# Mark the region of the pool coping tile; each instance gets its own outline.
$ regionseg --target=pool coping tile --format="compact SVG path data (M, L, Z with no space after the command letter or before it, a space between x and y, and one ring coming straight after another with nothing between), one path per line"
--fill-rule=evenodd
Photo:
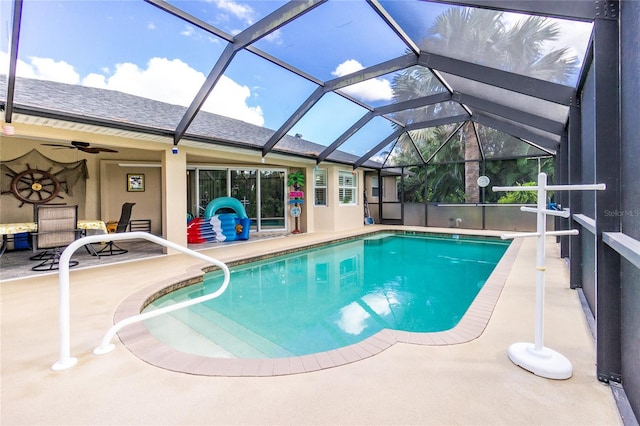
M260 361L258 369L256 376L274 376L275 359L271 359L265 358L258 361Z
M168 370L195 375L237 377L263 377L307 373L337 367L359 361L378 354L398 343L437 346L461 344L474 340L482 335L492 315L522 243L521 239L514 239L465 314L454 328L442 332L421 333L384 329L358 343L324 352L295 357L242 359L236 358L215 358L185 353L169 348L149 333L142 323L135 323L118 332L118 336L127 349L136 356L149 364ZM152 297L160 292L165 292L167 287L176 287L176 277L137 292L121 303L114 315L114 323L140 313ZM184 281L197 282L202 271L191 268L178 278Z
M274 360L273 373L275 375L282 375L289 374L291 365L290 360L289 358L277 358Z

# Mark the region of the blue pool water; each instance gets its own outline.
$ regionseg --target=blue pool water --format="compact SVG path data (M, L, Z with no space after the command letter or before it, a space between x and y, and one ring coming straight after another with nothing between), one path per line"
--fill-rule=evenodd
M296 356L331 350L361 341L384 328L414 332L432 332L448 330L458 323L510 244L501 240L465 238L450 236L384 234L372 236L294 253L231 268L230 286L220 298L144 322L149 331L166 344L178 350L199 355L248 358ZM147 310L215 291L222 284L222 273L208 273L203 284L186 287L166 295L155 301Z

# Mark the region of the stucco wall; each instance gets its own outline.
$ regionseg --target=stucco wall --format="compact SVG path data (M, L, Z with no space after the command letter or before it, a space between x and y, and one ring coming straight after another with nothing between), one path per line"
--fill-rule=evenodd
M116 221L120 218L122 204L126 202L136 203L132 210L131 220L142 219L151 219L151 233L158 235L163 235L162 228L162 190L161 167L144 167L138 166L144 163L127 160L120 161L106 160L102 163L101 208L101 217L106 221ZM143 175L145 187L143 191L132 192L127 190L127 174Z
M327 232L352 229L364 226L364 211L362 194L364 181L363 174L360 170L356 174L358 182L358 186L357 203L353 205L340 205L339 200L339 171L347 171L352 172L350 168L343 166L319 166L327 170L327 206L313 206L313 176L312 172L308 181L309 203L313 207L314 227L315 232Z
M20 157L34 149L46 157L57 162L69 163L79 161L83 159L87 160L88 177L85 183L85 192L84 199L77 195L71 195L63 191L50 203L77 204L80 219L100 219L99 204L99 185L98 156L82 153L74 149L59 147L53 147L42 145L44 143L58 143L72 146L66 141L44 141L31 138L15 138L4 136L0 142L0 160L5 161ZM1 194L0 199L0 222L5 223L33 221L33 205L26 203L21 206L22 202L10 194ZM50 162L42 162L42 164L29 164L30 167L48 171L52 166ZM3 174L0 178L4 182L12 178ZM24 170L15 170L18 174Z
M86 196L83 202L67 197L59 202L79 204L79 214L82 219L118 220L123 202L135 202L131 219L151 219L152 233L166 237L175 242L186 244L186 165L194 163L216 165L241 164L279 167L304 171L307 179L305 187L305 202L300 222L302 232L327 232L357 228L363 226L363 202L362 198L363 174L358 170L358 203L351 206L341 206L338 202L338 172L342 170L352 172L350 167L330 164L325 167L328 171L328 207L317 207L313 206L313 171L316 163L276 156L263 163L259 154L219 147L212 151L211 146L180 146L179 155L171 154L171 143L144 141L44 127L16 124L16 137L3 136L0 146L0 159L5 160L21 156L33 149L56 161L71 162L86 159L89 176L86 182ZM31 205L18 208L20 202L11 195L2 195L0 206L0 219L1 223L33 221L33 209ZM57 143L69 146L72 140L86 141L96 146L107 146L119 152L91 154L72 149L45 146L43 143ZM145 174L145 191L127 192L127 174ZM293 231L294 219L288 215L289 228Z

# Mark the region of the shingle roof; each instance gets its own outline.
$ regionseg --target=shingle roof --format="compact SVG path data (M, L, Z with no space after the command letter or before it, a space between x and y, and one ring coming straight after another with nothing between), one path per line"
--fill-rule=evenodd
M166 103L121 92L49 81L23 78L17 77L15 87L14 108L29 111L43 111L62 119L66 117L71 121L90 121L99 120L109 127L139 127L141 132L154 129L171 135L187 110L186 107ZM241 147L260 149L275 132L269 129L220 115L201 111L188 128L186 138L214 144L235 145ZM314 157L324 150L324 146L299 138L285 135L272 151L286 153L302 156ZM359 157L339 151L332 153L331 159L337 162L353 163ZM4 105L6 101L7 85L6 76L0 75L0 101ZM368 161L365 166L381 167L379 163Z

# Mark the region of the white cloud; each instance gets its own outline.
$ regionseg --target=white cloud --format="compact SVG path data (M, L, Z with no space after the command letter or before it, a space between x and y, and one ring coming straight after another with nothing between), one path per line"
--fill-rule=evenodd
M64 83L75 84L80 81L80 75L75 71L73 66L63 61L55 61L49 58L42 58L32 57L30 59L32 64L35 68L38 75L46 80L52 80Z
M108 85L105 76L100 74L92 73L85 77L82 81L82 85L90 87L93 87L101 89L107 89Z
M216 37L211 36L207 36L207 40L213 44L220 44L220 39Z
M233 1L225 0L215 0L215 3L219 9L226 11L232 14L238 18L244 21L249 25L252 25L254 22L254 10L248 5L241 4Z
M282 34L280 29L274 31L263 38L266 40L274 44L280 45L283 43Z
M45 80L71 84L78 84L80 81L80 76L75 70L73 66L64 61L55 61L49 58L30 57L28 62L18 60L16 66L16 75L21 77ZM0 73L8 74L9 70L9 55L5 52L0 52Z
M338 65L332 73L333 76L340 77L361 70L364 68L358 61L351 59Z
M204 74L194 69L179 59L152 58L144 69L132 63L123 63L115 65L115 71L112 75L96 73L90 73L81 80L79 75L71 65L63 61L57 61L47 58L30 58L30 63L18 61L16 74L21 77L46 80L72 84L81 84L86 86L119 91L176 105L189 106L206 78ZM264 115L260 106L251 107L246 103L252 94L250 88L238 84L226 76L222 76L202 108L205 111L237 119L260 126L264 126ZM0 51L0 73L8 74L8 54Z
M214 88L208 99L203 106L203 110L238 119L253 124L260 126L264 126L264 117L263 112L260 106L251 107L246 104L246 100L251 97L251 90L246 86L241 86L226 76L222 76Z
M341 91L365 102L381 101L379 100L389 101L393 99L393 91L389 81L383 78L373 78L341 89ZM356 72L364 68L358 61L351 59L340 64L332 73L333 76L339 77Z
M194 27L190 26L186 26L185 28L180 34L184 36L189 37L193 36L195 34L195 30Z
M99 74L90 74L83 80L82 84L89 86L119 91L164 102L186 106L190 103L200 86L204 82L205 76L179 60L169 60L165 58L152 58L148 63L146 68L141 68L132 63L121 63L116 65L114 73L109 77Z
M206 79L205 75L191 67L179 59L169 60L165 58L151 58L145 70L132 63L124 63L116 65L116 70L113 75L103 81L95 74L91 74L82 82L86 85L120 91L164 102L185 106L189 106L191 102ZM223 75L203 106L202 110L238 119L261 126L265 123L261 107L251 107L246 104L246 100L250 98L251 92L248 87L240 85Z

